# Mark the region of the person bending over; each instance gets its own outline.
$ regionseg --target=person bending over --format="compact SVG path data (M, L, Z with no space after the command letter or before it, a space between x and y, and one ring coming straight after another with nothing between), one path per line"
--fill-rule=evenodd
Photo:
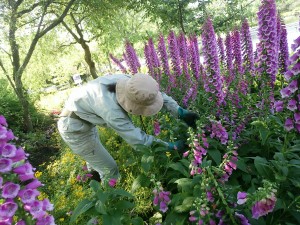
M199 118L198 114L186 110L180 107L174 99L164 93L160 92L158 83L150 76L145 74L136 74L132 76L123 74L117 74L103 76L89 82L73 91L66 102L58 121L58 129L62 138L74 153L80 155L87 163L88 168L97 172L100 179L107 178L119 178L118 166L113 158L100 141L98 131L96 125L110 127L130 145L134 148L139 144L150 146L153 141L162 142L169 150L174 149L183 150L184 146L183 141L171 142L166 142L147 134L133 124L128 114L147 116L155 115L164 107L174 116L179 118L186 122L189 126L195 126L195 122Z

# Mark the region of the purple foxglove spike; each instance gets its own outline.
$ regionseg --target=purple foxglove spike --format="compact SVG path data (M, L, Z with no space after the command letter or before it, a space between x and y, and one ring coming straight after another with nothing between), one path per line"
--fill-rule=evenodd
M115 64L120 68L122 72L126 74L127 72L126 68L122 65L121 61L116 58L111 54L109 54L110 57Z
M190 81L190 75L188 69L188 54L187 47L186 38L183 32L179 36L179 41L178 43L180 55L181 63L183 70L184 73L188 81Z
M254 67L254 60L253 47L252 40L250 32L250 28L247 20L245 19L242 24L241 30L241 34L242 52L243 60L245 67L244 66L245 72L249 72L252 76L253 75Z
M232 46L231 35L229 34L228 33L225 39L226 55L226 64L228 73L228 77L225 79L226 81L227 86L229 86L232 81L233 81L234 77L233 69L233 65L232 60L233 62Z
M242 58L241 44L240 39L240 34L238 30L236 30L233 32L233 36L232 40L233 44L233 49L234 67L236 72L239 73L239 77L241 77L241 74L243 74L243 70L242 63L243 65Z
M199 80L200 74L200 68L198 63L197 60L196 52L193 40L190 38L188 42L188 59L191 69L196 80Z
M258 54L260 58L264 56L267 59L264 61L260 60L259 63L260 73L263 79L267 79L267 83L273 88L275 83L278 65L278 56L277 21L277 13L275 0L262 0L262 3L259 8L259 12L257 13L258 17L258 31L259 43ZM273 54L269 54L270 51Z
M287 39L287 32L285 24L281 19L280 26L281 24L281 31L279 47L279 69L280 73L284 74L286 71L287 73L288 65L289 51Z
M217 40L218 48L218 53L221 65L222 64L226 63L225 62L225 54L223 41L222 37L219 36Z
M149 49L152 63L154 71L153 70L154 74L154 77L157 81L158 83L161 79L161 76L160 63L158 59L158 58L154 45L153 40L150 38L148 41Z
M171 61L172 68L173 72L174 73L176 77L180 77L182 73L182 71L180 65L180 58L178 45L176 36L175 35L174 31L170 31L169 35L168 36L168 44Z
M150 48L149 50L149 45L147 44L145 44L144 51L145 58L146 64L148 68L149 74L155 79L154 71L152 62L151 57Z
M125 46L125 54L127 59L128 67L129 67L132 74L134 74L138 73L138 70L140 66L140 64L138 60L138 58L135 51L133 47L129 41L126 41Z
M210 89L211 94L217 99L217 105L220 105L224 100L224 94L222 88L223 84L221 79L219 62L218 58L217 49L217 43L215 34L212 22L210 18L208 18L204 24L203 26L202 41L203 50L204 62L206 70L206 75L209 82L207 83Z

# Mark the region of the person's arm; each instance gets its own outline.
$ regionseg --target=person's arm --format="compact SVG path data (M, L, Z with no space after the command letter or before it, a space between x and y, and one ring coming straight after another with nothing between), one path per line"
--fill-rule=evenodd
M115 111L107 115L105 119L107 123L108 127L109 127L116 131L118 135L119 135L131 146L136 150L136 146L140 144L144 145L149 146L155 141L160 142L167 147L168 143L154 137L154 136L146 134L146 133L139 128L135 126L134 125L128 116L120 110L121 111Z
M173 98L162 92L163 102L164 102L163 107L168 111L176 118L178 118L178 110L180 107L178 104Z

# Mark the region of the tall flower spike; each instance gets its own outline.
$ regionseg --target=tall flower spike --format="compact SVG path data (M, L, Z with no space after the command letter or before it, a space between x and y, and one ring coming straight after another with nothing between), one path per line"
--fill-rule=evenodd
M287 39L287 32L285 24L283 20L280 20L281 30L280 36L279 51L279 72L282 74L284 74L287 70L288 65L289 51Z
M154 76L158 83L159 83L160 79L161 81L161 76L160 63L158 59L158 58L153 41L151 38L148 41L148 43L151 59L153 67Z
M227 85L228 87L233 80L234 78L233 68L233 65L232 60L233 62L232 46L231 35L228 33L226 36L225 42L226 50L226 65L228 73L228 74L225 80Z
M244 66L245 73L249 73L252 75L253 75L254 67L254 61L253 48L252 39L251 37L249 25L247 20L245 19L242 24L241 31L241 38L242 54Z
M234 67L237 79L238 78L240 78L243 73L243 68L242 63L243 65L242 58L241 44L240 39L240 34L238 30L235 30L233 33L232 37L233 49L234 63Z
M158 47L158 52L161 63L162 64L163 70L165 74L166 75L170 77L170 69L168 61L169 61L168 56L167 49L166 51L165 41L163 35L161 35L159 36Z
M185 33L180 33L179 38L178 37L179 43L178 41L180 55L181 63L183 70L184 73L187 80L190 81L190 75L188 69L188 54L187 47L186 38L184 34Z
M222 37L218 36L217 42L218 46L218 52L220 63L224 65L225 61L225 54L223 41Z
M111 54L109 54L110 57L115 64L120 68L122 72L126 74L127 72L126 68L122 65L121 61L116 58Z
M136 74L141 66L140 64L136 53L135 50L129 41L126 41L125 46L125 54L127 59L128 67L129 67L132 74Z
M144 51L145 58L146 64L148 68L149 74L155 79L154 71L152 62L151 57L150 49L148 44L145 44Z
M197 36L195 35L193 35L189 37L188 44L188 61L191 69L193 73L195 79L198 81L200 77L200 62L198 45Z
M180 65L180 58L178 45L176 36L174 32L175 31L170 31L169 35L168 36L168 42L169 50L171 61L171 62L173 73L176 77L176 78L181 76L182 72Z
M215 34L212 22L210 18L208 18L204 24L203 26L202 41L204 61L206 73L206 88L212 95L216 97L217 106L218 105L219 105L223 102L224 98L224 94L222 90L222 83L221 79L219 62L218 58L217 49L217 43Z
M275 83L278 66L278 48L277 25L277 17L276 13L277 13L276 7L275 0L262 0L262 3L257 14L258 16L258 33L259 43L258 54L260 59L259 64L259 71L262 78L267 80L267 84L273 88Z

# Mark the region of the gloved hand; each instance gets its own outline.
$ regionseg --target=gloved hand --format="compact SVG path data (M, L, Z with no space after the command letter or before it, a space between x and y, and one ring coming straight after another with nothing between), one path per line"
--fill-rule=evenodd
M184 109L180 107L178 109L178 115L179 119L183 120L187 125L193 128L196 128L196 120L198 120L200 118L198 114Z
M168 142L168 149L171 150L176 150L180 152L186 150L187 146L188 147L185 142L186 141L180 140L179 140L175 142Z

